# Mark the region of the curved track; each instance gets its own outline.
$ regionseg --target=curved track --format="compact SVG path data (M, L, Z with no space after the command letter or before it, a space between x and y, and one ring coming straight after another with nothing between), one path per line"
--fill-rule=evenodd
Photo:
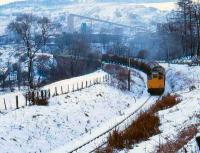
M128 115L123 118L125 119L123 119L117 123L116 124L105 131L97 136L96 136L89 140L83 143L77 147L72 149L66 152L69 152L67 153L80 152L84 152L82 151L81 150L90 145L91 145L87 150L87 152L91 153L94 152L100 147L104 146L106 144L106 140L104 141L98 140L103 138L106 139L110 132L111 132L115 129L119 129L121 127L125 128L124 127L128 125L126 124L129 120L129 118L130 120L132 116L133 117L142 110L145 104L147 104L147 102L150 102L155 101L161 97L159 96L149 96L138 108ZM95 148L94 149L94 144L99 144L94 142L96 141L101 141L101 145Z

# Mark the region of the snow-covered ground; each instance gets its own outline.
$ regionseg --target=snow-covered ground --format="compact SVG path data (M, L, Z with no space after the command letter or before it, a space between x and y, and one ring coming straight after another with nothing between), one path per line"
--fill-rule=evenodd
M166 71L167 84L166 87L168 92L175 92L179 93L178 91L182 92L184 90L188 90L193 86L195 86L197 88L199 88L200 86L200 67L198 66L189 66L185 64L185 65L174 64L170 64L168 67L168 64L160 64L165 67Z
M0 143L1 153L7 152L11 153L20 152L18 153L35 152L43 152L45 153L56 148L69 143L74 140L83 137L95 129L96 130L103 125L108 125L117 121L117 117L121 116L125 113L137 108L141 104L141 100L134 101L135 97L139 97L143 99L149 95L145 92L139 96L140 92L123 92L120 90L106 84L99 84L80 91L59 96L51 98L50 101L49 106L44 107L38 106L25 107L15 111L10 112L4 115L0 115L0 137L1 135ZM68 80L61 81L45 87L46 88L65 86L70 82L85 81L89 78L94 78L105 75L101 70L92 74ZM143 84L134 84L134 86L144 86L144 82L140 81Z
M62 93L61 88L62 87L63 92L67 92L69 91L67 90L72 91L74 87L74 91L75 90L78 88L76 87L81 88L83 83L83 88L87 87L86 86L86 82L87 82L87 86L94 84L94 82L95 82L97 78L98 80L98 81L103 82L103 77L108 77L108 74L103 71L99 70L100 71L97 71L93 73L86 75L78 77L76 77L69 79L64 80L53 83L49 85L44 86L42 89L46 90L50 90L50 91L53 95L55 92L55 86L57 89L57 93L60 94ZM101 81L100 80L101 78Z
M136 153L134 152L143 153L149 153L156 152L156 148L161 144L166 142L166 140L171 140L175 139L178 133L185 128L193 124L200 123L200 119L196 117L200 112L200 66L190 67L187 65L177 65L173 64L168 67L168 64L162 64L166 69L166 79L167 77L166 84L166 93L169 92L180 95L180 99L182 99L181 103L169 109L161 111L158 114L161 120L161 124L159 128L161 131L161 133L152 137L148 140L133 146L133 149L120 151L118 152L123 153ZM185 147L188 153L197 153L198 147L194 137ZM189 91L193 85L196 89ZM198 133L200 133L200 127L198 127ZM184 151L180 149L180 153Z
M161 132L160 134L152 137L148 140L134 146L131 150L127 151L129 153L133 153L137 152L144 153L149 153L156 152L156 147L166 142L166 140L174 140L179 132L185 128L186 128L193 124L198 123L200 122L200 118L199 120L196 116L196 114L200 114L200 90L194 90L194 91L187 93L181 94L181 99L182 99L181 103L177 105L172 108L162 111L161 110L158 114L161 120L161 125L159 128ZM186 147L188 153L193 153L198 150L196 142L193 140L191 145L191 143L185 146L185 149ZM125 153L126 151L122 151L119 153Z
M96 85L96 86L75 93L52 98L48 107L41 107L37 106L29 107L15 111L0 117L1 128L1 145L0 143L2 153L9 151L11 153L17 152L21 153L32 152L40 152L40 151L45 153L62 145L80 137L94 128L96 128L105 122L109 122L109 120L114 118L119 115L132 104L134 104L133 96L130 94L123 93L120 91L111 87L104 85ZM5 146L10 146L9 149ZM112 91L112 94L109 93Z
M42 88L42 90L47 90L51 92L52 96L55 94L55 86L57 89L57 94L61 94L61 85L62 87L63 92L72 92L74 85L74 90L77 90L77 84L79 88L81 88L83 82L83 88L86 88L86 81L88 82L88 86L90 85L90 81L92 85L94 80L98 79L100 80L101 78L101 83L103 83L103 77L107 77L108 75L108 74L100 70L93 73L88 74L83 76L71 78L72 79L67 79L54 83L47 85ZM21 92L15 92L13 93L1 93L0 96L0 111L5 111L5 105L6 105L8 111L16 109L16 96L18 96L19 100L19 107L25 106L26 103L25 98L23 94L25 93ZM6 104L4 104L4 100L5 102Z
M17 152L21 153L32 152L40 152L44 153L49 152L65 152L77 146L104 131L124 118L128 114L136 109L147 99L149 95L146 91L145 85L146 81L146 76L142 73L138 77L138 71L131 74L135 74L133 77L135 81L134 87L132 92L121 91L105 83L100 84L75 92L50 98L49 106L36 106L26 107L0 115L0 143L1 153L13 153ZM173 65L161 64L166 68L167 74L167 85L166 92L174 92L180 94L182 101L175 107L159 112L161 123L160 129L163 133L152 137L147 141L134 146L133 149L128 151L129 152L150 152L154 151L159 142L166 142L161 138L169 136L172 138L177 134L179 130L193 123L199 122L195 115L200 113L200 91L198 87L200 84L199 80L197 76L200 75L200 67L189 67L186 65ZM97 71L97 72L76 78L67 80L64 80L44 87L44 89L50 89L54 90L55 87L59 88L61 86L68 88L67 85L79 82L81 84L86 80L104 76L106 73L102 71ZM190 145L190 151L197 147L193 139L188 145ZM195 85L197 89L189 91L190 87ZM97 147L102 141L99 142L89 147ZM139 90L143 86L143 93ZM125 149L120 152L127 152ZM153 100L147 106L154 102ZM21 98L19 102L23 101ZM7 97L11 97L9 94Z

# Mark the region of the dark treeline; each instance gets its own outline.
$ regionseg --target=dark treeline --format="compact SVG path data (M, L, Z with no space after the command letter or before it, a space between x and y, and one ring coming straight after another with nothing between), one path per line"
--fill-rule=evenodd
M172 59L182 57L193 57L200 56L200 5L199 1L183 0L179 0L177 4L177 10L172 11L167 17L167 22L163 24L158 25L158 29L157 29L160 36L160 49L164 51L164 55L160 53L160 57L167 57L167 59Z

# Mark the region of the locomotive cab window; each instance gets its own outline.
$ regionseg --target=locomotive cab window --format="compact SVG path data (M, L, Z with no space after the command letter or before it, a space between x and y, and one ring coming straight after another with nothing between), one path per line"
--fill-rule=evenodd
M152 76L152 78L158 78L158 74L157 73L153 73Z

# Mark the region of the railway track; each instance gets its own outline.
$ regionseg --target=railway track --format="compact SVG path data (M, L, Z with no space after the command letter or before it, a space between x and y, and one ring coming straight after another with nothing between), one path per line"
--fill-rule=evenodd
M144 108L145 104L154 102L161 97L159 96L149 96L138 108L126 116L120 121L105 131L101 133L87 141L83 143L75 148L71 149L72 150L67 151L68 153L81 152L87 152L91 153L95 152L98 148L103 147L106 143L107 142L106 140L110 132L111 132L115 129L121 129L125 128L126 125L127 127L127 123L133 120L135 116L138 113ZM95 144L99 146L94 148L94 147ZM86 148L87 151L86 151L82 149ZM87 148L86 147L89 147L89 149ZM104 139L103 141L101 140ZM102 143L99 143L100 142ZM100 144L102 145L99 145Z

